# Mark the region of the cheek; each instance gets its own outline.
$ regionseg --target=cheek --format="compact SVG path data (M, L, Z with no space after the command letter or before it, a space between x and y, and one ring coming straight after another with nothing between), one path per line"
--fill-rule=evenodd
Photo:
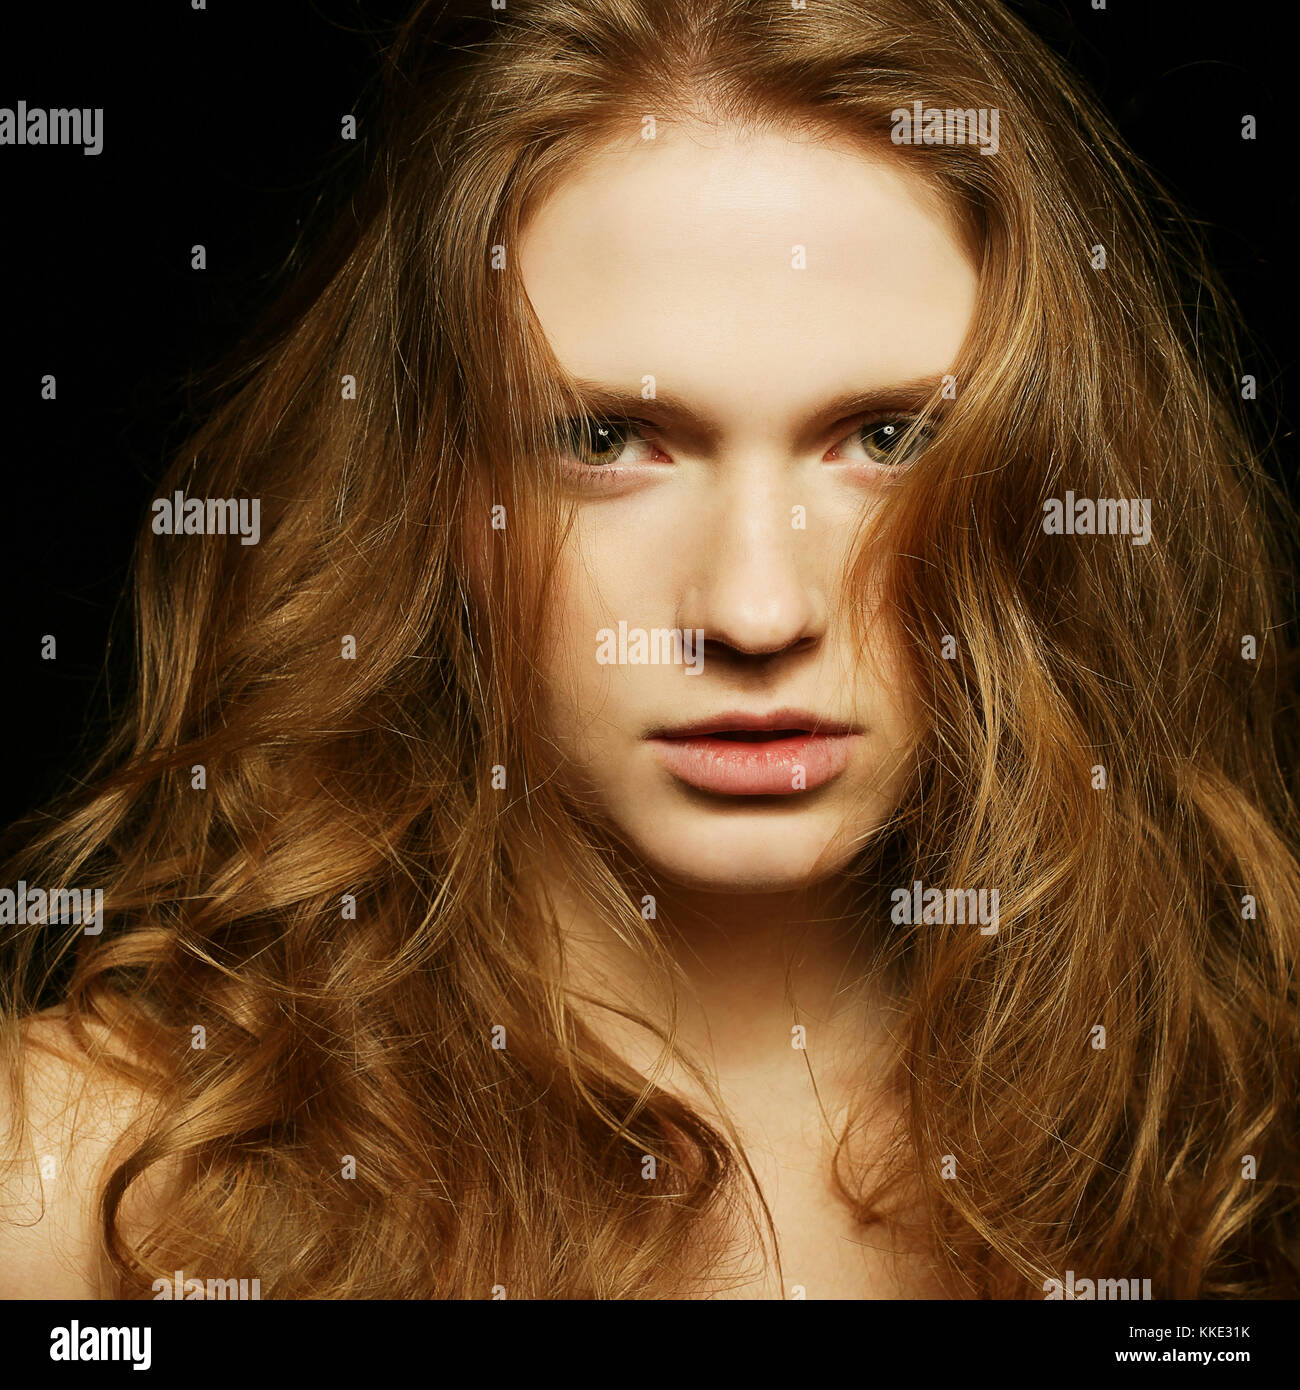
M914 657L909 639L896 619L888 599L884 560L871 565L853 565L847 547L838 576L851 575L840 599L834 637L837 677L841 687L849 692L850 705L871 725L875 758L881 760L910 746L918 729L921 712L914 694ZM879 547L882 556L890 547L882 543Z
M639 526L606 510L598 510L594 517L578 516L558 559L552 587L554 598L547 637L555 648L555 667L566 671L580 689L607 688L612 667L597 663L597 631L616 626L621 619L630 623L660 619L665 586L662 570L663 542L645 525Z
M594 641L596 603L587 583L563 565L555 577L553 601L540 657L541 672L547 731L571 754L571 745L578 732L589 722L589 714L600 693L593 687L600 668L589 657ZM585 639L590 628L593 635L591 644Z
M878 617L857 662L856 687L858 707L866 713L872 726L872 783L883 788L894 788L906 773L921 728L920 711L913 694L910 668L911 656L900 633L891 632L883 617Z
M551 590L553 599L540 657L546 727L566 761L581 763L591 760L602 728L615 714L618 668L597 662L598 633L629 613L630 601L600 563L600 558L579 534L570 536L558 561Z

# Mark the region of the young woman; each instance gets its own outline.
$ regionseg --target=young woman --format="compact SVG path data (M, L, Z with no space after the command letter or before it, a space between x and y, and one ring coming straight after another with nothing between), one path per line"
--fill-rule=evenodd
M136 585L139 675L127 716L86 790L30 830L8 873L5 1033L11 1078L0 1283L5 1293L155 1295L174 1280L258 1279L262 1298L1048 1297L1083 1280L1148 1280L1154 1297L1275 1296L1300 1289L1296 1228L1299 874L1284 609L1286 513L1259 457L1230 314L1192 236L1070 75L1009 11L987 0L523 1L462 31L440 32L422 6L394 49L391 133L368 186L164 482L140 532ZM88 893L78 920L51 923L56 889ZM257 538L214 523L255 513Z

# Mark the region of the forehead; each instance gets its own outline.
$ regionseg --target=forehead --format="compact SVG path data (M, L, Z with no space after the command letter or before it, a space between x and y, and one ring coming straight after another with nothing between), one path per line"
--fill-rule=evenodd
M957 230L932 190L888 153L868 154L847 142L779 133L702 132L661 126L658 139L601 146L568 174L532 212L520 242L520 268L526 292L560 363L579 377L627 386L654 374L657 385L717 410L749 410L811 392L819 396L943 372L957 353L974 311L977 275Z

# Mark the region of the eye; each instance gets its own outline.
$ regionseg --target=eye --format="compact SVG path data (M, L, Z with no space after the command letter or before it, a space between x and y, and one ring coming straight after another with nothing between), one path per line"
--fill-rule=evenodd
M867 461L880 466L896 468L914 461L934 436L932 430L921 424L919 417L899 416L867 420L832 449L831 453L846 461Z
M576 417L563 422L560 432L560 451L566 461L586 469L600 470L614 466L655 461L656 457L663 457L633 421L601 419L590 417Z

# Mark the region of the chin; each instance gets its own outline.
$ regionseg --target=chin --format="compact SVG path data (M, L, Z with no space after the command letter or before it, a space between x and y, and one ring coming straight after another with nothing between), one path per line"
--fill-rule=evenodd
M777 893L805 888L829 878L850 865L862 840L844 830L843 819L820 809L773 805L773 798L749 798L745 804L703 809L669 810L620 827L621 833L640 859L656 873L680 887L695 891L723 893Z

